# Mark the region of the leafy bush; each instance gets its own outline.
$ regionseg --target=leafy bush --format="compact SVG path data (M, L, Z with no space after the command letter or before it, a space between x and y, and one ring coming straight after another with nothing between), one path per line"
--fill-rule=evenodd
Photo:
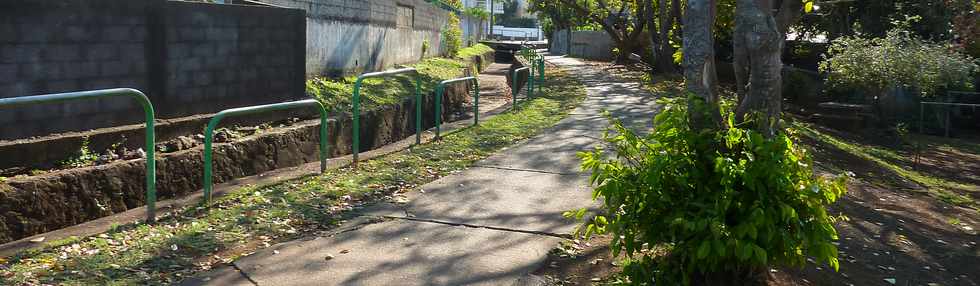
M921 39L904 29L900 28L889 31L884 38L845 37L835 40L830 47L824 61L820 63L819 70L828 74L827 86L833 90L866 90L876 94L893 87L907 87L919 92L922 97L939 95L950 90L969 90L972 86L972 74L978 70L976 62L967 56L957 52L948 45L929 42Z
M654 118L654 128L649 135L639 136L616 121L603 138L616 157L608 158L601 147L593 151L580 153L584 169L592 172L593 196L603 199L604 215L597 216L577 231L586 235L611 232L614 256L624 251L629 258L624 273L636 284L650 284L655 277L659 285L690 284L712 284L697 279L727 274L756 273L770 264L803 265L807 256L827 263L834 269L838 268L837 249L831 242L838 238L833 222L843 217L830 216L825 208L845 193L845 177L831 178L817 177L812 171L812 163L804 149L794 144L789 135L783 133L769 140L758 133L733 124L733 112L723 111L727 120L727 129L715 132L697 132L689 129L685 99L664 99L665 109ZM583 217L585 210L565 215ZM657 255L662 249L670 253L666 258ZM652 267L653 262L663 259L661 267Z
M469 47L461 49L458 54L456 58L463 58L463 59L475 56L482 55L494 51L493 48L481 43Z
M460 49L462 48L462 31L460 25L460 20L454 13L450 12L448 17L447 26L443 31L443 39L445 42L446 51L448 57L455 57Z

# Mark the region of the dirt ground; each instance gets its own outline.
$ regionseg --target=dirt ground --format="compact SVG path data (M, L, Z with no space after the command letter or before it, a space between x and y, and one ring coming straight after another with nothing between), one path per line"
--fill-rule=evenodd
M770 270L769 285L980 285L980 251L976 227L980 227L980 210L954 205L929 195L923 187L872 161L867 160L825 143L806 138L801 143L814 153L814 159L819 173L836 173L841 170L851 171L855 176L849 182L847 195L831 208L831 212L845 214L850 220L838 223L840 271L836 272L825 265L811 262L801 269L792 267L778 267ZM533 273L547 278L553 285L600 285L615 284L615 274L621 271L608 251L609 239L600 237L589 241L576 243L570 242L555 250L541 269ZM976 187L980 178L980 142L967 142L966 147L947 144L931 144L923 148L916 169L923 173L956 183ZM638 67L611 66L607 63L593 62L594 66L619 75L625 80L636 81L647 79ZM823 131L865 143L876 140L830 130ZM895 163L900 166L911 168L909 157ZM655 84L648 87L655 92L668 92ZM976 192L964 194L976 200ZM913 154L898 152L907 157Z

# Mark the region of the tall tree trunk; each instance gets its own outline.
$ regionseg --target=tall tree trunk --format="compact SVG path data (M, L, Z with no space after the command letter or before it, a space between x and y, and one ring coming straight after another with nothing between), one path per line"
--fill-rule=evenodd
M652 64L656 67L656 63L661 56L658 52L659 44L659 38L656 21L659 18L655 17L654 4L653 6L655 0L649 0L648 7L644 16L647 22L646 26L648 27L650 40L650 48L652 52L651 56ZM655 67L651 72L652 73L658 71ZM659 9L663 9L663 6L655 6ZM659 0L664 1L666 0Z
M686 88L690 94L688 113L691 126L693 130L710 129L719 129L722 124L719 107L719 98L717 90L717 78L715 66L715 56L713 44L713 32L716 4L716 0L688 0L686 9L683 19L683 63Z
M801 0L783 0L776 15L773 11L774 4L768 0L737 0L735 15L735 26L733 38L734 50L734 62L738 99L735 119L739 122L751 122L755 129L770 138L778 133L782 99L781 92L782 83L781 72L783 66L781 58L787 27L800 18Z
M656 70L666 73L671 73L675 71L675 67L673 59L674 50L670 43L670 32L674 24L680 16L680 5L679 0L672 0L669 7L667 0L659 0L660 9L659 14L659 45L655 47L656 53L661 56L656 60Z

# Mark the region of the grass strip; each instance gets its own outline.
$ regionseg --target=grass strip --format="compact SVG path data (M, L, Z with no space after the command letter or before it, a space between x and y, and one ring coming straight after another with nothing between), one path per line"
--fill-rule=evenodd
M357 170L346 168L328 170L326 174L282 182L268 186L243 188L217 200L215 205L209 209L190 207L173 211L171 215L153 225L135 223L116 226L109 232L90 237L53 241L43 247L0 259L0 285L27 285L50 284L73 285L157 285L170 284L275 243L325 231L337 226L343 214L357 204L380 199L391 199L401 193L416 190L419 186L463 169L505 147L536 134L553 125L579 103L585 96L584 86L559 71L550 71L542 96L521 103L519 111L509 111L486 120L476 127L469 127L447 135L443 139L363 162Z
M481 43L461 50L456 58L428 58L408 66L418 69L421 82L421 91L425 94L433 92L438 83L444 80L462 77L466 68L470 66L465 60L470 57L483 54L493 49ZM404 98L414 96L414 75L397 75L386 78L376 78L366 79L362 84L362 109L367 110L398 103ZM307 94L321 101L329 111L349 111L351 107L351 97L357 76L349 76L341 78L316 77L307 81L306 86Z
M906 168L895 163L908 158L890 150L875 146L863 144L836 137L799 122L793 122L791 126L801 134L819 142L823 142L860 158L873 162L886 169L906 179L925 187L931 195L947 203L973 208L977 208L977 203L967 196L955 193L950 189L956 189L968 191L977 191L977 186L959 183L928 175L918 171Z

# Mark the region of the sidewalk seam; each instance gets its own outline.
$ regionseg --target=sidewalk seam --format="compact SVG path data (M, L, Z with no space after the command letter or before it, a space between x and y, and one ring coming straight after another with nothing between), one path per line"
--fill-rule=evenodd
M566 239L573 239L572 235L566 234L560 234L542 231L527 230L499 227L462 223L441 221L437 220L408 217L382 216L391 219L397 219L410 221L431 223L454 226L461 226L471 228L479 228L500 231L520 233L556 237Z
M580 175L584 175L580 173L565 173L542 170L527 169L515 168L504 167L488 165L473 165L470 167L477 168L482 168L495 169L512 171L539 173L557 175L563 176Z
M254 285L259 286L258 282L254 280L242 269L238 267L239 266L234 263L231 263L231 266L243 277L247 280Z

